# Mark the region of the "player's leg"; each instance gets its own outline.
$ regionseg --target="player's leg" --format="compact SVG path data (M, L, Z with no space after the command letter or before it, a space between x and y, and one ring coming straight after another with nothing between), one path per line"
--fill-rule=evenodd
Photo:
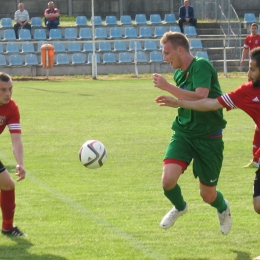
M260 170L259 168L256 172L255 178L254 181L253 198L253 203L255 212L259 214L260 214Z
M183 215L187 210L187 204L184 200L182 194L181 189L177 182L180 176L185 170L188 164L191 160L189 146L186 141L179 138L173 137L168 147L165 155L163 171L162 179L162 183L164 194L170 201L174 207L165 215L160 224L161 228L168 228L172 226L179 216Z
M199 183L200 190L200 194L203 200L207 203L216 208L220 224L220 229L223 235L228 234L231 228L232 223L228 201L224 197L220 191L216 189L222 165L224 145L222 139L218 138L213 140L197 140L193 141L195 153L193 164L193 169L195 177L199 176L200 184Z
M0 187L1 193L0 200L2 215L2 234L8 235L19 236L24 236L25 234L21 232L18 228L13 226L14 215L15 209L15 185L8 172L0 160Z
M260 132L257 126L255 126L255 128L252 144L252 151L253 157L252 161L248 164L243 167L246 168L258 168L259 164L259 157L260 156L256 155L257 150L260 148Z

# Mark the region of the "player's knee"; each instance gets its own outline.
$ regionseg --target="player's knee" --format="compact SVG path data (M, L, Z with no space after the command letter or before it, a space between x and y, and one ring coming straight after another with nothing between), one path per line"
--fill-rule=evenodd
M254 205L254 209L256 213L260 214L260 205Z
M10 190L14 190L15 188L15 184L13 180L11 178L9 181L1 184L1 190L8 190L6 191Z
M209 204L211 204L215 199L215 194L209 193L204 192L200 191L200 196L202 197L203 201Z

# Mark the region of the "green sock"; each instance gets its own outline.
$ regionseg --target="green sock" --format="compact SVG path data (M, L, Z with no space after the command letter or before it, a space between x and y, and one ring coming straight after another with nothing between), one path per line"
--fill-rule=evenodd
M227 206L225 202L224 198L221 192L217 190L217 196L216 200L212 203L210 205L218 210L219 213L221 213L225 211L227 207Z
M185 202L181 193L181 189L179 185L177 183L176 185L173 189L169 190L164 190L164 195L168 198L178 211L182 211L184 210L186 206L186 202Z

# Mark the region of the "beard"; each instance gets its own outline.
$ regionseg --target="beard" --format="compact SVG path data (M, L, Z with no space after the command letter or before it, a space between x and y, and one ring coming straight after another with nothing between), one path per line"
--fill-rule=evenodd
M253 87L260 87L260 78L259 76L256 80L252 80L252 83Z

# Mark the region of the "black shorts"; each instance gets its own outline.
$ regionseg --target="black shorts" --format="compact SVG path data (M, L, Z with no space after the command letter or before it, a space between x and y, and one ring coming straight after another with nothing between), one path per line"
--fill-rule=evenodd
M6 170L6 169L0 160L0 173Z
M255 198L259 196L260 196L260 170L259 168L256 172L254 183L254 189L253 198Z

